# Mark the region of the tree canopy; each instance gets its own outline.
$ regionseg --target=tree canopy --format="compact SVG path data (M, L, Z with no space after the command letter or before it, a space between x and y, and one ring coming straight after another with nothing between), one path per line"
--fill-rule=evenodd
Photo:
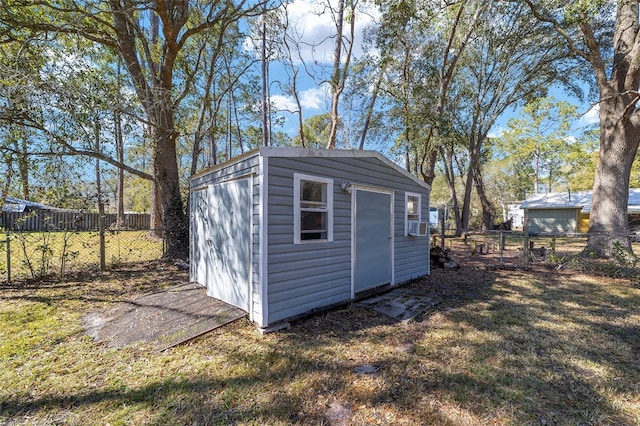
M108 189L121 208L150 210L155 228L163 229L170 256L185 256L187 240L187 178L197 172L262 144L361 149L376 147L427 183L442 186L438 191L453 211L459 233L472 225L472 210L482 210L481 226L491 228L507 195L516 199L537 191L594 187L589 246L593 252L609 256L615 243L629 249L625 190L640 179L633 166L640 134L637 104L640 78L638 2L596 0L566 3L553 0L470 0L456 1L412 0L400 2L316 0L315 20L329 23L311 40L299 11L300 2L173 0L164 1L94 0L79 3L73 0L9 0L0 8L0 163L2 194L43 198L61 206L89 205L95 194L91 169L98 159ZM576 107L547 98L551 87L596 100L600 108L599 153L590 135L568 130ZM518 110L502 137L493 137L498 120Z

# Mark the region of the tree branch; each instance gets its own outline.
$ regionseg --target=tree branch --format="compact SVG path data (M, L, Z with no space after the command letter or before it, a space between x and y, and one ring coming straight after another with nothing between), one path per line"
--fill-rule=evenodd
M565 39L570 50L584 59L590 62L588 54L580 50L576 45L574 41L568 33L562 28L557 20L552 17L543 14L538 11L532 0L523 0L528 5L534 16L534 17L540 21L548 23L552 25L554 29L561 37Z
M141 171L129 166L99 152L91 150L79 149L71 145L63 138L51 132L42 125L28 118L21 120L21 124L42 132L55 141L63 148L62 152L46 151L25 153L27 156L85 156L95 158L147 180L154 180L153 176L145 172ZM1 148L5 151L23 155L25 154L6 147Z

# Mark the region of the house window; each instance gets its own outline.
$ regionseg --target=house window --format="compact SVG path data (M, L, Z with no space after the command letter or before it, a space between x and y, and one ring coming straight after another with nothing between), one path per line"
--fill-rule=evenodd
M405 204L406 208L405 227L405 235L418 232L417 228L421 220L421 194L413 193L405 193Z
M329 179L299 174L294 174L294 241L296 244L306 242L333 241L333 180Z

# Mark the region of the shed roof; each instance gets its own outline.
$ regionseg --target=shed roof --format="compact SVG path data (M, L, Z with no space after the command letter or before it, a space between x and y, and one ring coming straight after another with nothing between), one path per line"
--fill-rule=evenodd
M21 199L12 197L5 197L2 207L2 212L15 212L19 213L24 212L26 208L30 208L42 210L53 210L57 211L62 210L54 207L39 203Z
M592 191L579 191L577 192L562 192L539 194L530 197L521 204L519 208L526 209L579 209L584 213L589 213L591 209L592 197ZM631 188L629 191L628 212L632 213L640 213L640 188Z
M257 155L265 157L305 158L375 158L394 170L412 180L427 189L431 186L424 182L378 152L373 150L353 150L331 149L321 149L286 147L265 147L263 146L250 151L242 155L233 158L227 161L207 169L193 176L192 179L212 171L220 169L236 163L250 157Z

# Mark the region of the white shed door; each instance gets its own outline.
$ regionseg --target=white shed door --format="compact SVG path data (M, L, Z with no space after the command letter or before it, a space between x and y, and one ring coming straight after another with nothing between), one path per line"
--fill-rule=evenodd
M243 179L217 184L208 188L208 217L203 221L205 237L206 285L208 295L245 310L249 311L250 295L251 234L251 185L250 178Z
M382 285L390 283L392 278L392 214L391 193L355 189L355 254L354 293L356 293Z
M192 280L206 287L207 278L206 274L208 261L205 256L208 256L208 250L205 250L206 246L206 233L208 232L209 226L207 222L209 217L209 205L208 188L199 188L191 193L192 202L191 206L193 218L191 233L193 237L193 245L190 257Z

